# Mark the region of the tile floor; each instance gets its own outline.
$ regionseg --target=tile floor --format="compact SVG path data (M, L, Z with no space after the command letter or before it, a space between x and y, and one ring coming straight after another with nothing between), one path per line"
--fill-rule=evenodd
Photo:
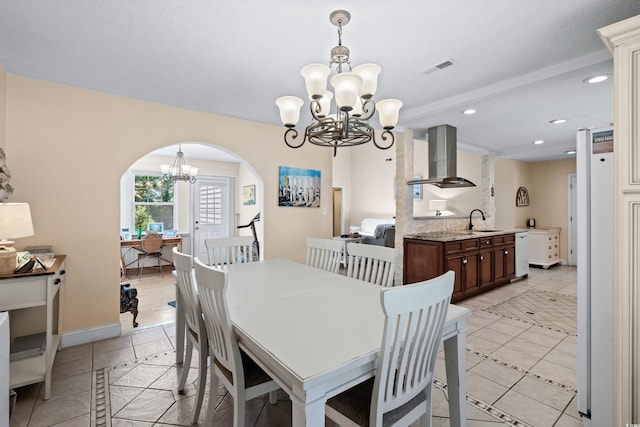
M467 392L468 426L582 426L576 407L576 346L575 321L576 269L570 267L558 266L547 270L532 268L528 278L460 303L474 311L467 323ZM40 384L17 388L18 399L11 423L12 427L31 426L138 426L189 425L195 390L192 382L183 396L177 393L175 358L175 329L172 322L173 309L165 307L167 300L173 299L171 276L165 273L165 280L150 276L141 282L134 279L130 284L138 288L140 300L140 327L131 329L131 314L122 314L123 333L121 337L64 349L58 353L53 370L52 398L45 402ZM252 400L247 407L247 426L291 426L291 402L282 392L276 405L269 404L266 397ZM445 368L442 352L436 368L436 378L433 395L433 426L449 426ZM221 388L217 393L215 426L232 426L232 400ZM198 424L204 423L207 397ZM195 382L196 369L189 373Z

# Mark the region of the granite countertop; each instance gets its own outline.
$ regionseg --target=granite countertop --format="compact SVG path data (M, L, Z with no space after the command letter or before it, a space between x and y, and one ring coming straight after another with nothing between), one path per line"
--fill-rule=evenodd
M527 229L499 229L501 230L494 229L484 230L478 229L476 230L467 230L445 231L431 232L405 235L404 238L423 240L444 242L462 240L482 237L502 235L528 231Z

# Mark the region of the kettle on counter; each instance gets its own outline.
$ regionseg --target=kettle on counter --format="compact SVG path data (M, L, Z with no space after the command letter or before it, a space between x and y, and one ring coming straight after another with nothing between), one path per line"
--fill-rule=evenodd
M527 226L530 228L535 228L536 224L536 222L534 218L529 218L527 221Z

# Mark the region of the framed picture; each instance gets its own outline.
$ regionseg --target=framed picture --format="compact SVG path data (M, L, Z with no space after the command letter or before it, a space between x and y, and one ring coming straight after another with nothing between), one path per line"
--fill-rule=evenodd
M129 228L122 228L121 231L121 240L131 240L131 234L129 230Z
M163 238L173 238L177 237L177 230L173 229L171 230L165 230L163 234Z
M246 205L255 205L255 185L248 185L243 187L243 204Z
M414 184L412 192L414 201L415 200L422 200L423 198L422 185L418 184ZM415 180L419 180L423 177L420 176L412 178Z
M156 223L149 223L147 227L147 231L155 232L161 234L164 232L164 225L162 222L158 222Z
M299 207L320 207L321 187L321 172L317 170L312 170L283 166L279 166L279 195L278 206Z
M516 199L516 206L518 207L529 206L529 195L527 189L524 187L520 187L517 192Z

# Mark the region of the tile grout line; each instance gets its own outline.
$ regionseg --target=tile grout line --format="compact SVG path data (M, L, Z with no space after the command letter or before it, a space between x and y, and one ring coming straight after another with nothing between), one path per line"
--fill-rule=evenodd
M109 394L107 390L108 378L108 368L103 368L93 371L92 397L91 402L91 427L111 427L110 404Z
M550 291L534 289L521 293L498 303L484 308L480 308L481 311L518 321L535 326L561 333L573 336L577 336L577 333L569 332L556 328L540 324L527 319L523 319L510 315L494 311L498 308L506 304L510 303L531 293L538 292L572 298L574 296Z
M468 403L477 409L510 426L515 427L534 427L529 424L521 420L516 417L501 410L486 402L466 393L466 402ZM443 390L448 390L447 383L436 378L433 378L433 385ZM466 421L469 421L468 416Z
M572 393L577 394L577 388L569 385L563 384L559 382L545 377L539 374L537 374L527 369L519 367L510 363L503 361L492 356L487 355L476 350L471 349L467 348L466 350L471 353L478 355L486 360L490 360L517 371L526 375L529 377L540 380L546 383L554 386L558 388Z

